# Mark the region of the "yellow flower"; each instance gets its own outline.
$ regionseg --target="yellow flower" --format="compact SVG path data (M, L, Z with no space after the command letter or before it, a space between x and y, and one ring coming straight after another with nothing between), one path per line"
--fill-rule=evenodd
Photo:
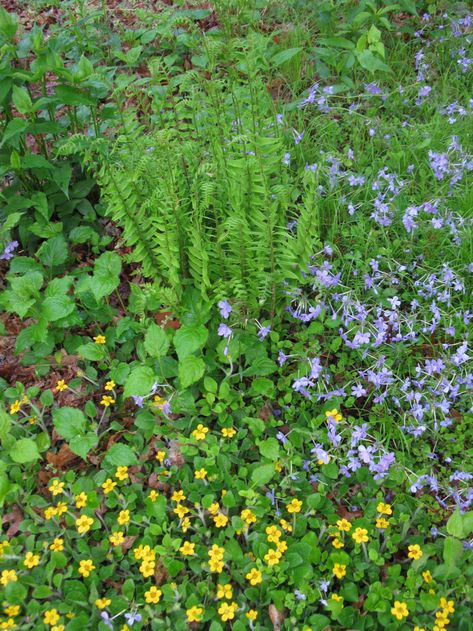
M21 609L19 605L9 605L4 608L4 614L8 617L15 617L19 615Z
M20 402L19 400L15 400L10 406L10 415L12 415L16 413L20 410L21 406Z
M171 498L174 501L179 503L187 499L183 491L181 490L174 492Z
M286 541L277 541L276 543L277 549L280 553L284 553L288 548Z
M43 619L43 623L45 624L52 625L56 625L60 618L60 616L55 608L45 611Z
M178 515L180 519L183 519L188 512L190 512L190 509L183 505L179 504L173 509L174 513Z
M291 524L284 519L283 518L280 520L280 524L283 529L287 532L292 532L293 529Z
M231 438L237 433L235 429L231 427L229 428L223 428L221 431L223 437L227 438Z
M114 398L109 395L103 395L101 399L100 404L107 408L116 402Z
M52 544L49 546L50 550L54 551L55 552L59 552L63 550L64 548L64 540L61 538L55 538Z
M334 575L335 576L339 579L342 579L346 574L346 565L335 563L332 571Z
M225 552L224 548L215 544L209 549L208 554L211 559L218 560L222 560Z
M274 465L275 470L279 473L281 472L283 468L280 462L278 460Z
M56 510L56 514L59 516L67 512L68 508L67 509L67 504L64 502L58 502L58 503L55 508Z
M128 509L127 509L120 511L120 512L117 518L117 521L119 525L126 525L130 520L130 513Z
M231 600L233 596L233 593L231 584L219 584L217 587L217 599L226 599Z
M136 560L140 560L150 558L154 558L155 556L155 552L151 549L149 545L144 545L140 544L138 547L133 549L134 556Z
M454 601L452 600L447 601L446 598L442 597L440 599L439 606L443 609L448 613L452 613L452 615L455 611L454 605Z
M399 621L400 621L404 618L408 618L409 612L406 603L398 601L394 601L394 605L391 609L391 614Z
M256 586L258 584L262 582L262 573L258 570L255 568L253 568L247 573L245 578L249 581L252 586Z
M180 551L183 556L191 556L195 554L195 544L187 541L183 543L183 544L179 549L179 553Z
M146 603L151 604L158 604L162 595L162 591L157 588L156 586L152 586L149 590L144 593Z
M81 493L75 496L75 504L77 508L82 508L86 506L87 504L88 499L86 493L82 492Z
M425 631L427 630L423 627L420 627L416 625L413 630L414 631Z
M63 488L64 490L65 483L55 479L55 480L52 481L48 487L48 490L53 494L51 495L56 496L63 493Z
M386 515L392 515L392 509L391 505L386 503L380 502L377 506L377 512Z
M195 479L205 479L208 473L206 469L205 468L201 468L201 469L195 471L194 475L195 477Z
M117 483L110 478L108 478L101 486L105 494L109 494L114 489L117 484Z
M148 499L153 502L155 502L159 496L159 493L155 490L151 490L148 496Z
M414 560L419 560L422 556L423 553L421 547L417 544L413 544L415 545L409 545L408 548L408 557Z
M344 519L337 520L336 524L338 529L341 531L345 532L349 532L351 530L352 526L352 525L347 519L343 518Z
M343 602L344 598L335 593L334 592L331 596L331 599L337 602Z
M51 628L51 631L65 631L65 626L61 624L62 625L56 625Z
M202 607L201 607L194 606L189 609L186 610L186 614L188 622L200 622L202 616L204 611Z
M251 525L252 523L256 523L257 519L253 512L249 509L243 509L240 514L241 519L248 525Z
M93 337L94 342L99 345L102 345L106 343L106 337L100 334Z
M8 550L9 545L10 545L9 541L5 540L2 542L0 542L0 555L1 557L7 548Z
M217 528L221 528L226 526L229 520L229 518L225 515L221 513L215 516L214 516L213 520Z
M209 568L211 572L215 572L220 573L223 571L224 564L223 561L217 559L211 558L209 561Z
M111 603L111 599L107 598L99 598L101 599L96 599L95 604L100 610L104 609L110 605Z
M31 552L27 552L27 553L23 562L24 565L29 569L31 569L39 565L40 556L36 554L36 555Z
M155 567L156 565L154 559L144 559L139 568L140 573L144 576L143 577L147 578L151 576L155 573Z
M266 554L264 557L264 559L270 567L271 566L278 564L282 556L281 552L277 550L270 549Z
M360 544L369 540L368 533L366 529L358 527L358 529L357 527L352 535L353 540L357 543Z
M112 380L108 380L103 388L107 391L111 391L116 387L116 383Z
M68 385L66 384L64 380L58 380L55 389L57 392L61 392L67 389L68 389Z
M249 620L254 621L257 619L258 613L256 610L250 609L245 615Z
M326 411L325 414L327 418L327 419L331 419L337 422L341 421L343 417L342 416L338 411L337 409L331 409L333 410Z
M16 624L13 618L8 618L8 619L2 622L0 622L0 629L12 629L16 628Z
M128 467L126 466L119 466L116 471L115 476L118 480L123 481L128 479L129 478L128 471Z
M93 560L87 559L89 560L81 560L79 563L79 567L78 572L85 578L89 576L91 572L95 569L95 567L92 561Z
M295 498L293 498L291 502L286 506L287 511L290 513L299 513L301 510L302 505L302 501L299 500Z
M109 542L115 547L120 546L118 545L124 544L123 543L125 539L124 534L122 531L116 531L109 536Z
M15 570L3 570L0 577L0 583L5 586L10 582L16 582L18 579L17 575Z
M166 452L162 451L158 451L156 455L156 460L157 460L162 463L164 460L166 456Z
M333 547L337 548L335 549L340 549L344 547L344 543L338 538L334 538L332 542Z
M46 509L45 508L44 515L45 519L48 520L52 519L53 517L57 515L57 511L55 507L53 506Z
M76 519L75 523L77 530L80 534L88 532L93 523L93 518L87 516L87 515L83 515Z
M433 580L433 578L431 572L428 570L427 570L422 573L422 576L424 580L427 584L431 583Z
M208 509L209 513L213 515L217 514L219 510L219 506L218 502L215 502L211 504L211 505Z
M192 432L193 437L197 440L199 441L201 440L205 440L207 434L209 430L208 428L203 426L202 424L198 424L197 428Z
M34 415L28 419L28 423L32 425L34 425L36 422L38 418L37 415Z
M390 526L389 521L382 517L376 519L376 523L375 524L376 528L381 529L386 529Z
M182 530L185 534L189 528L191 524L190 519L187 517L183 519L181 525Z
M235 613L238 608L238 604L234 602L230 604L223 602L218 609L218 612L221 618L224 622L231 620L235 617Z

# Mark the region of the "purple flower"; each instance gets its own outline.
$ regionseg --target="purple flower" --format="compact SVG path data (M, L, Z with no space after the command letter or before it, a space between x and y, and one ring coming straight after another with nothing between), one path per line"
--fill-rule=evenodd
M144 407L143 406L144 400L144 396L142 396L132 395L132 399L133 399L135 404L140 408Z
M226 325L225 323L221 323L218 328L218 335L225 338L230 338L233 332L231 328Z
M276 437L284 446L288 441L288 440L286 436L283 432L279 431L276 435Z
M302 133L297 132L297 130L293 129L293 133L294 141L296 145L300 143L305 133L305 131L300 132Z
M232 311L232 307L231 306L228 302L224 300L225 301L220 301L218 302L218 306L220 311L220 315L225 319L228 319L229 316Z
M103 611L100 615L105 625L111 629L113 629L113 627L110 616L109 615L107 612Z
M19 244L18 241L10 241L5 247L3 251L0 255L0 260L9 260L13 258L13 254L14 250L18 247Z
M261 326L258 332L258 336L261 341L264 340L271 331L270 327L265 326Z
M142 618L141 614L140 614L136 612L134 613L125 613L125 617L127 621L127 625L131 627L136 622L141 622Z
M280 366L282 366L288 358L282 351L279 351L278 356L278 362Z

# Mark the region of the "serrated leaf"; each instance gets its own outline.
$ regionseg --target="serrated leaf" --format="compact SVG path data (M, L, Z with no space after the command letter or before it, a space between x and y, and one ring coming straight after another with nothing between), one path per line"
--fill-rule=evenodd
M271 480L275 473L275 469L273 464L268 464L257 466L253 471L251 477L253 483L257 486L263 486L267 484Z
M169 339L165 331L161 327L154 323L152 323L145 334L144 345L146 352L152 357L161 357L166 355L170 345Z
M105 461L114 466L130 466L138 464L138 459L136 455L132 449L127 445L120 443L115 443L107 452L105 457Z
M205 369L205 362L200 358L190 355L179 361L178 372L181 385L184 389L188 387L199 380L204 375Z
M208 329L203 325L198 325L196 326L183 326L176 331L173 341L177 353L179 358L183 359L187 356L193 353L204 346L208 337Z
M11 459L16 463L23 464L36 461L40 456L36 442L30 438L23 438L15 442L9 453Z
M140 366L133 368L126 381L123 395L125 398L134 395L141 396L149 394L155 381L155 374L153 369L147 366Z
M64 407L54 409L52 415L54 427L61 437L67 440L71 440L78 435L86 433L85 432L87 422L86 418L82 411L76 408L66 406Z

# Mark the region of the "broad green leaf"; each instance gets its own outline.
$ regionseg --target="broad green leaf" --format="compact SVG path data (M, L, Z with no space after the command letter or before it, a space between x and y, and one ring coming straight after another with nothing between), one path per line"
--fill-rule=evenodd
M36 442L30 438L23 438L15 442L9 453L12 460L17 463L23 464L36 461L40 456Z
M80 346L76 349L78 354L85 359L92 361L99 361L104 358L105 352L102 345L96 344L91 342Z
M90 432L84 435L80 435L76 436L70 440L69 445L70 449L76 454L85 460L88 453L92 449L98 444L98 438L96 434Z
M456 563L462 555L464 551L462 542L458 539L454 537L447 537L444 541L443 556L445 564L449 566L455 566Z
M270 460L276 461L279 457L279 448L280 450L279 444L276 438L272 437L266 440L262 441L259 445L259 450L262 455Z
M64 295L62 296L53 296L45 298L41 306L42 315L48 320L52 322L68 316L75 310L75 303L68 295Z
M37 253L37 255L44 265L51 267L57 266L62 264L67 260L68 254L67 244L63 235L58 235L51 238L42 244Z
M463 525L463 520L462 516L458 507L457 507L454 512L450 517L447 522L446 528L449 535L452 535L460 539L464 538L465 535Z
M120 443L115 443L107 452L105 457L105 461L114 466L130 466L138 464L138 459L135 453L130 446Z
M126 380L123 395L125 398L134 395L141 396L149 394L155 381L155 374L153 369L147 366L140 366L133 368Z
M28 91L24 88L14 85L12 92L12 99L15 106L19 113L24 115L29 113L32 109L33 105Z
M200 358L190 355L179 361L179 377L182 387L186 388L199 380L204 375L205 369L205 364L202 358Z
M6 438L9 432L11 425L11 417L4 409L0 407L0 441L3 442Z
M66 440L70 440L79 435L85 432L87 422L85 416L81 410L67 406L54 409L52 414L54 427L60 436Z
M106 252L96 259L94 267L94 273L91 282L91 289L97 301L106 296L111 294L119 285L120 280L119 276L121 272L121 259L119 255L113 252Z
M291 48L283 50L275 54L271 59L271 63L274 67L278 67L289 61L299 54L303 49L302 47L294 47L296 48Z
M208 329L203 325L198 325L194 326L183 326L176 331L173 340L179 359L183 359L187 356L193 353L204 346L208 337Z
M152 323L145 334L144 345L146 352L152 357L160 357L165 356L169 348L170 343L167 334L161 327L154 323Z
M258 466L253 470L251 477L253 484L257 486L263 486L267 484L271 480L275 473L275 469L274 464L267 464Z
M357 58L361 66L367 70L371 73L378 71L390 72L390 68L369 50L365 50L362 52L357 54Z

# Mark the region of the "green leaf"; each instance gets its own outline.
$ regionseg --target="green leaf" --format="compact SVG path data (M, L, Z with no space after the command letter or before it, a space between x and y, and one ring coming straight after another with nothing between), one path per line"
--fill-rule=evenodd
M18 19L16 14L7 12L3 7L0 7L0 32L4 37L8 39L12 39L15 35L17 31L18 27Z
M11 425L11 416L2 408L0 408L0 440L2 443L6 439L10 429Z
M30 113L33 107L32 101L28 92L25 88L14 85L12 92L12 99L15 106L19 113L24 115Z
M53 296L45 298L41 306L42 315L49 321L53 322L69 315L75 310L75 303L68 295L64 295L62 296Z
M129 446L122 443L116 443L108 450L105 457L105 461L109 464L115 466L130 466L138 464L138 459L135 453Z
M326 38L317 38L317 44L321 44L323 46L338 48L349 50L354 50L355 46L354 42L346 38L342 37L330 37Z
M57 266L62 264L67 260L68 254L67 244L64 236L61 234L46 240L38 250L37 255L44 265L51 267Z
M125 383L124 391L123 395L125 398L134 395L141 396L149 394L155 381L155 374L153 369L147 366L134 367L129 375Z
M199 380L204 375L205 369L205 364L202 358L200 358L190 355L179 361L179 366L178 371L182 388L186 388Z
M283 50L275 54L271 59L271 63L274 67L278 67L289 61L301 52L304 49L301 47L294 47L296 48L291 48Z
M446 528L449 535L452 535L460 539L464 538L465 535L463 525L463 520L462 516L458 507L457 507L454 512L450 517L447 522Z
M36 461L40 456L36 443L32 438L23 438L15 442L9 453L12 460L17 463L23 464Z
M9 141L14 141L9 144L16 146L17 149L19 145L15 143L23 132L24 132L28 125L28 123L26 120L19 118L15 118L8 123L3 134L2 139L0 143L0 147L7 143Z
M273 464L267 464L258 466L253 470L251 478L254 485L257 486L262 486L267 484L271 480L275 473L275 469Z
M462 542L458 539L454 537L448 537L444 540L443 555L444 561L446 565L450 566L454 566L463 554L463 550L464 551Z
M177 352L179 359L183 359L205 345L208 337L208 329L203 325L197 325L195 326L183 326L176 331L173 342Z
M85 416L81 410L67 406L54 409L52 414L54 427L60 436L66 440L70 440L79 435L85 432L87 422Z
M170 343L167 334L161 327L154 323L152 323L145 334L144 345L146 352L152 357L160 357L165 356L169 348Z
M91 342L80 346L76 349L78 354L85 359L92 361L99 361L103 359L105 355L105 352L102 345L99 345Z
M361 66L367 70L372 74L378 70L388 72L390 72L390 68L369 50L365 50L362 52L357 54L357 58Z
M97 301L99 301L104 297L111 294L119 285L120 280L119 276L121 272L121 259L119 255L113 252L106 252L96 259L94 267L94 272L91 284L92 291Z
M272 437L264 441L259 444L259 450L262 455L270 460L274 461L278 460L279 456L279 444L276 438Z
M98 438L96 434L90 432L84 435L80 435L76 436L70 440L69 445L70 449L76 454L85 460L87 455L98 443Z

